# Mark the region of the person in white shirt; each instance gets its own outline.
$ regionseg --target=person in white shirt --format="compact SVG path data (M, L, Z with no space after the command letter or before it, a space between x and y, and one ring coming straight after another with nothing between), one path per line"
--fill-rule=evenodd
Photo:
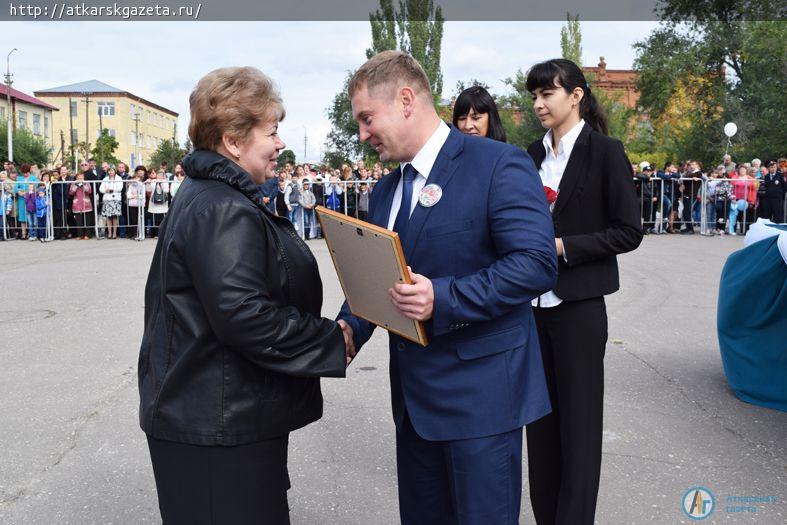
M107 239L117 239L118 222L122 211L121 206L123 187L123 181L117 174L115 167L108 167L108 174L103 180L99 188L100 193L103 195L103 202L101 211L101 215L106 218L107 228Z
M140 223L144 228L144 212L146 197L145 186L143 181L146 176L147 170L145 166L137 166L134 172L132 180L127 184L126 191L126 200L128 223L128 238L133 239L140 240L145 236L141 230Z
M640 211L631 175L631 165L620 141L608 137L606 119L580 68L566 59L555 59L537 64L528 72L527 87L533 98L533 110L547 132L543 139L530 144L528 151L535 161L551 209L558 262L558 278L554 289L533 300L535 319L553 412L527 426L530 497L537 525L590 525L594 524L601 465L604 378L603 361L607 338L607 316L604 296L619 289L616 255L636 249L642 238Z
M427 75L415 59L399 50L379 52L356 71L347 88L360 139L374 147L382 162L397 162L399 167L378 183L370 199L368 222L397 232L405 259L411 268L411 284L397 283L387 293L401 315L424 323L429 341L423 346L390 331L389 340L392 414L396 425L396 449L400 521L405 524L468 523L490 525L515 523L520 513L523 426L550 412L549 400L530 301L555 285L557 270L553 228L534 163L524 151L502 142L466 135L442 121L435 108ZM375 325L353 315L345 302L339 315L350 359L371 336Z
M165 216L168 211L168 204L169 188L170 184L166 181L165 174L161 172L156 173L155 170L151 170L152 178L146 182L146 192L148 196L148 212L150 215L150 236L156 238L158 233L159 227L163 221Z

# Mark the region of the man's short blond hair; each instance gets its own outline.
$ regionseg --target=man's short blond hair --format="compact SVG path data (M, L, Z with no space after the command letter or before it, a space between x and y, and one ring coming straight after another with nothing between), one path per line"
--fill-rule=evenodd
M286 116L282 100L272 80L258 69L251 67L227 67L214 70L200 79L189 98L191 117L188 131L189 137L195 149L203 149L216 150L221 143L223 134L227 134L239 141L245 141L254 127L264 122L281 120Z
M377 90L378 94L393 97L397 87L404 85L412 87L417 95L425 95L431 98L431 91L428 78L422 66L411 56L403 52L395 50L387 50L379 53L371 58L358 69L351 79L348 88L349 97L352 98L356 91L365 85L369 92ZM379 88L384 88L387 92L381 92Z

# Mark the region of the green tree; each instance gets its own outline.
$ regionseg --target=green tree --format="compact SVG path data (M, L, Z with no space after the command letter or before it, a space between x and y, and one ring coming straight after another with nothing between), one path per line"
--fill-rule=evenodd
M164 140L160 141L158 147L150 157L148 162L149 166L157 167L165 160L170 168L170 169L174 169L174 165L182 160L187 152L179 146L178 142L173 138L173 139Z
M461 80L457 81L454 90L452 98L454 99L458 97L463 91L469 88L479 86L489 91L490 87L489 85L475 78L471 78L467 83Z
M608 120L609 135L620 139L625 142L633 136L635 121L635 112L629 108L615 96L597 89L593 94L604 111ZM573 19L571 14L567 13L566 25L561 30L561 47L562 57L582 67L582 41L581 26L578 13ZM595 81L594 74L586 74L587 80L591 86Z
M45 141L28 130L17 128L13 133L13 143L14 161L17 166L24 163L43 165L47 165L51 159L52 150L46 145ZM7 136L7 124L3 121L0 125L0 157L5 160L8 159Z
M561 30L561 45L562 57L572 61L581 67L582 62L581 30L578 13L572 20L571 14L567 12L567 19L566 24Z
M733 140L733 154L739 158L768 158L782 154L787 138L784 126L773 124L787 119L787 100L783 86L787 76L787 67L783 57L787 54L787 28L781 20L772 22L752 20L777 20L772 16L779 4L768 0L756 2L734 2L666 0L660 14L666 21L645 40L635 45L637 56L634 66L639 72L640 109L647 113L652 121L657 140L662 140L671 159L697 158L707 165L720 162L726 141L722 131L725 121L735 121L740 131Z
M91 143L84 141L80 142L76 142L74 145L75 159L82 160L87 159L91 157Z
M286 150L281 151L277 159L277 168L281 168L288 163L295 165L296 163L296 156L293 150L289 149L284 149Z
M787 80L787 25L783 21L748 22L742 34L741 53L744 59L741 82L735 84L730 97L734 102L731 106L730 117L743 128L743 132L746 139L741 152L745 158L759 157L765 159L784 156L787 139L787 94L785 87Z
M396 10L392 0L380 0L380 8L369 15L373 43L366 51L366 57L370 58L380 52L392 49L399 49L412 55L423 67L429 79L433 99L438 102L442 94L442 75L440 67L441 47L444 20L441 7L435 7L432 0L400 0ZM349 71L341 91L335 95L333 100L326 112L331 122L331 130L327 135L325 159L332 165L361 157L370 162L376 162L379 158L375 150L366 144L361 143L358 137L359 131L357 122L353 119L351 105L347 93L347 89L354 71Z
M398 13L395 14L398 31L399 49L411 55L422 65L430 82L433 99L438 102L442 95L442 74L440 66L442 37L444 20L440 6L435 7L432 0L400 0Z
M114 155L114 153L119 146L119 144L115 137L110 135L108 129L103 129L99 137L97 138L95 146L90 152L92 157L94 157L99 165L105 161L116 166L119 161Z
M512 94L501 98L502 107L510 108L510 111L501 111L501 119L507 135L508 142L521 148L525 149L533 142L543 137L545 131L533 110L533 104L531 95L526 87L527 75L520 69L511 77L504 80L505 84L512 88Z
M342 165L346 163L348 164L352 162L352 160L336 150L326 152L323 159L323 163L333 169L339 169Z
M329 164L333 166L336 162L340 164L351 159L363 158L374 162L379 159L377 153L372 147L365 143L361 143L359 139L359 127L352 115L352 107L347 92L353 72L349 72L346 78L342 90L334 96L332 103L327 112L332 127L327 136L327 151L325 155L326 159L330 159Z
M367 59L383 51L397 49L396 19L392 0L380 0L380 8L370 15L370 21L372 36L372 47L366 49L366 55Z

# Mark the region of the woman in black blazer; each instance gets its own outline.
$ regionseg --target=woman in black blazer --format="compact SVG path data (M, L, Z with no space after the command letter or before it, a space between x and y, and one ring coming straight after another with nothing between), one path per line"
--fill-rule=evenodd
M559 274L556 289L534 300L534 311L553 412L527 427L530 495L537 523L541 525L564 524L576 525L593 524L599 483L601 462L604 376L603 360L607 338L607 317L604 297L620 288L616 255L636 249L642 240L640 215L631 175L630 163L619 140L608 137L606 119L579 67L570 60L554 59L536 65L528 72L527 88L533 96L535 113L548 131L543 140L532 143L528 149L538 168L544 185L558 195L551 203L555 232Z

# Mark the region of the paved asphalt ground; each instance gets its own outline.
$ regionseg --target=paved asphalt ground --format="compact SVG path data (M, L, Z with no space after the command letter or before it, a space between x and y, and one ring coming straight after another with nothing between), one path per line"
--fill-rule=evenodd
M156 494L144 436L137 424L136 362L143 321L143 289L155 241L92 241L39 243L17 241L0 244L2 264L0 330L0 524L130 524L159 522ZM742 403L729 392L721 365L715 329L717 283L726 255L743 246L741 237L647 236L640 250L621 258L622 291L608 298L610 324L606 360L606 393L603 470L596 522L602 524L667 524L692 522L680 511L680 499L689 488L700 484L716 494L716 509L706 523L787 524L787 414ZM325 418L291 436L290 467L293 486L290 497L293 524L396 524L398 515L393 436L387 374L387 337L380 329L349 369L347 380L324 380ZM309 241L321 265L325 289L324 315L334 317L342 294L323 241ZM757 504L755 513L727 513L727 496L775 496L777 503ZM521 523L533 523L525 479Z

